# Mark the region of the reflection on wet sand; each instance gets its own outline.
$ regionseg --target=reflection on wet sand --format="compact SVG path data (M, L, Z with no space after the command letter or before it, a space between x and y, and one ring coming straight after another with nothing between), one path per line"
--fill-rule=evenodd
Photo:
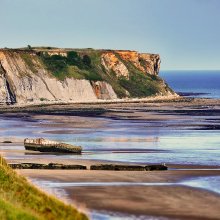
M175 218L180 219L189 218L218 219L220 206L219 183L220 148L219 150L220 137L218 128L220 117L218 110L207 113L201 105L198 110L195 106L183 107L176 102L176 107L168 107L166 103L155 104L147 109L140 106L128 106L126 112L116 106L113 110L97 117L54 115L34 115L28 114L15 117L11 115L0 117L0 141L11 140L11 144L0 144L0 151L9 162L18 163L22 162L80 164L88 166L105 162L146 164L157 163L166 163L171 170L160 172L143 172L79 171L66 171L60 170L54 171L44 170L20 170L19 172L44 186L46 190L56 194L59 192L62 199L67 198L70 203L83 204L90 209L94 219L114 219L115 213L117 218L126 218L138 216L142 219L160 219ZM49 154L34 152L27 153L24 149L22 141L27 137L31 138L42 137L72 144L83 145L82 155ZM114 211L113 215L105 213ZM54 193L54 189L59 190Z
M217 219L220 206L219 195L214 193L214 188L219 187L218 183L220 174L220 170L190 170L184 171L174 170L170 171L144 172L127 171L127 172L120 171L116 172L112 171L70 171L64 172L60 170L44 171L20 170L19 172L27 176L39 186L44 189L56 190L62 198L62 192L64 192L70 202L76 205L80 203L91 209L100 210L113 210L137 215L143 215L166 216L172 219L176 217L179 219L183 219L187 218L194 219L201 217L205 219ZM211 206L207 205L212 204Z
M37 185L42 188L46 187L47 188L59 188L78 187L92 187L113 186L125 186L123 187L130 186L181 186L187 186L204 189L207 190L220 194L220 189L219 184L220 180L220 176L210 176L206 177L200 177L187 179L183 181L177 182L61 182L47 181L35 179L30 179L31 181Z

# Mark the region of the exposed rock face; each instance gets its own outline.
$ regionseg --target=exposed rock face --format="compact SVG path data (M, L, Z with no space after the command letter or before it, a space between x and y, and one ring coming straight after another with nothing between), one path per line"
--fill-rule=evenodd
M141 71L146 74L155 75L157 76L159 74L160 66L160 56L157 54L139 53L135 51L115 51L119 56L121 59L132 63L135 67ZM120 60L114 53L110 52L107 52L102 55L102 63L105 68L109 71L111 70L115 72L117 76L118 77L123 76L128 79L129 77L129 73L128 69L125 64L120 61Z
M144 69L140 64L139 59L138 52L134 51L116 51L123 60L131 62L134 66L136 66L139 70L144 71Z
M116 73L117 78L118 77L123 76L126 78L129 78L129 72L126 66L117 58L115 54L111 52L107 52L102 55L101 60L102 64L108 72L111 70Z
M150 74L153 75L157 75L159 74L161 59L160 61L160 56L157 54L153 54L141 53L143 54L139 54L139 62L143 64L142 65L144 68L145 72Z
M157 75L159 74L160 64L160 56L157 54L137 53L139 52L133 51L116 51L120 56L122 59L130 62L141 71L147 74L153 75Z
M62 51L47 51L47 52L49 56L56 55L61 55L59 56L67 57L67 53Z
M151 95L171 95L175 94L161 78L157 77L160 67L160 56L156 54L144 54L133 51L98 50L88 49L77 49L73 51L72 49L52 49L48 50L44 49L27 50L9 49L0 49L0 104L20 104L50 102L95 102L101 99L105 100L109 99L112 100L121 97L145 97ZM42 54L46 54L49 58L54 56L63 61L66 66L64 71L66 75L61 79L54 74L53 70L49 69L42 58ZM71 56L77 56L68 62L68 52L74 52ZM136 77L135 74L139 74L142 78ZM59 62L56 59L51 62ZM72 71L69 76L67 72ZM143 83L140 86L139 82Z
M18 164L8 164L11 168L16 169L47 169L58 170L62 169L73 170L86 170L87 168L86 166L80 165L70 165L54 163L45 164L29 163L22 163Z
M26 64L22 58L20 53L16 52L0 51L0 103L6 103L10 104L17 103L21 104L30 102L39 103L43 101L53 102L53 101L76 102L85 102L96 101L100 98L112 99L117 98L117 96L111 87L107 82L98 83L100 95L96 96L96 94L89 80L82 79L66 78L62 81L59 80L50 74L42 65L38 60L35 53L27 55L31 57L31 60L34 65L32 68Z
M90 170L106 170L123 171L147 171L162 170L166 170L169 168L165 165L160 164L154 165L148 165L144 166L136 165L126 165L108 164L101 164L97 165L92 165L90 166Z
M7 75L6 71L1 63L0 64L0 102L9 104L17 102L16 101L16 97L13 90L12 89L10 80Z
M95 82L91 82L93 87L93 89L97 98L100 99L107 99L105 100L112 99L117 99L117 96L114 91L110 85L102 81L99 81Z

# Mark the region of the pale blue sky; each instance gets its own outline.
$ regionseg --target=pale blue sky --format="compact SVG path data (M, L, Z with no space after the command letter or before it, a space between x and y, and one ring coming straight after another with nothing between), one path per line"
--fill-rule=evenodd
M160 53L162 61L161 69L220 69L220 0L0 0L0 47L21 47L29 44L35 46L45 45L62 47L83 48L91 47L94 48L127 49L136 50L143 52Z

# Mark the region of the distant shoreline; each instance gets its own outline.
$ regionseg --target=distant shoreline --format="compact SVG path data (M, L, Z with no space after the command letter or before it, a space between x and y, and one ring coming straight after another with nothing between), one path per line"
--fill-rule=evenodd
M82 101L84 102L78 101L71 102L57 101L48 101L34 102L30 102L22 104L15 104L17 103L10 105L1 105L0 103L0 109L4 108L5 107L12 108L16 108L34 106L40 106L45 105L43 106L50 105L70 105L74 104L79 105L77 104L85 105L89 105L104 104L108 104L133 103L158 102L163 101L168 102L177 100L181 100L185 98L185 97L177 95L168 95L166 96L153 96L142 98L130 98L109 100L105 100L101 99L97 101Z
M131 110L137 108L143 108L148 110L152 109L157 111L161 110L166 109L166 110L176 108L176 109L183 108L186 110L191 108L196 109L204 110L207 108L215 110L217 105L220 109L220 99L202 98L196 98L175 96L171 97L135 99L108 101L93 102L73 103L66 103L62 102L58 103L44 103L40 104L8 105L0 105L0 114L13 113L21 113L25 114L29 113L38 114L69 115L88 116L96 116L102 114L106 112L117 111L125 111L129 109Z

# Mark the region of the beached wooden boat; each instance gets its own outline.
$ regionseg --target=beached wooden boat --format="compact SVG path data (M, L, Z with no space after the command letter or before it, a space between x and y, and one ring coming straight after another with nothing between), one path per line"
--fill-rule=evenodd
M24 138L24 146L26 150L36 151L45 152L51 152L68 153L81 154L82 148L81 146L76 146L64 143L49 140L43 139L45 138L30 139L26 138L25 140Z

